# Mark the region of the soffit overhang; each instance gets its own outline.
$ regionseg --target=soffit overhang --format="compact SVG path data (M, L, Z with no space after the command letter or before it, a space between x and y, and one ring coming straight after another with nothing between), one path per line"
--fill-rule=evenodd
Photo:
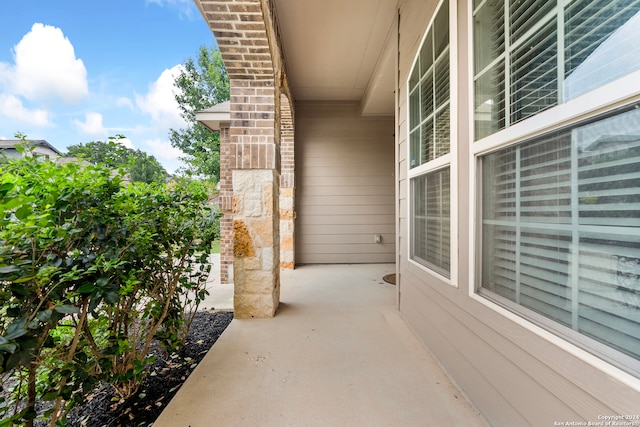
M287 68L288 80L294 99L304 101L355 101L361 103L361 112L365 115L394 115L394 101L396 36L397 0L275 0L275 7L278 17Z
M362 115L394 115L395 58L397 50L397 0L218 0L195 0L216 38L231 79L282 79L292 101L342 101L359 102ZM265 34L270 42L265 44Z

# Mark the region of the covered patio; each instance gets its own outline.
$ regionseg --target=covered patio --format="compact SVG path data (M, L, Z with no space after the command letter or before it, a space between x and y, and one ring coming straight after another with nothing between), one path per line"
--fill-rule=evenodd
M640 16L640 3L621 1L611 8L597 2L518 2L517 14L509 1L341 0L195 0L215 36L230 79L230 104L217 106L201 122L220 133L221 265L226 282L233 282L234 321L157 425L471 425L483 422L463 398L460 389L492 425L550 425L561 420L595 422L605 414L637 414L640 388L638 316L636 271L603 260L619 259L625 265L638 265L637 205L637 182L629 178L637 169L639 70L634 65L619 75L609 73L612 61L596 60L606 78L586 78L587 92L567 98L568 74L583 67L610 44L640 48L615 36ZM590 161L580 160L589 141L607 141ZM397 287L379 283L386 272L397 274ZM608 186L625 199L612 206ZM531 223L523 228L520 214L526 211ZM607 164L612 158L625 162L622 168ZM570 227L589 217L586 229ZM595 277L606 270L611 281Z
M310 265L282 272L282 299L277 315L271 319L234 319L230 325L157 420L154 427L247 426L481 426L487 425L404 322L396 308L396 287L383 281L383 275L396 272L393 264L352 264L348 265ZM223 306L229 286L217 283L210 289Z

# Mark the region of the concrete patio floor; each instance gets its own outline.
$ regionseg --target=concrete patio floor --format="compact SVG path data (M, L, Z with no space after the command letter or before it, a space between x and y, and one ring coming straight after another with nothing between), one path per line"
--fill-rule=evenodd
M186 382L155 423L154 427L265 426L485 426L485 422L408 328L395 308L395 286L383 282L382 276L395 271L393 264L377 265L317 265L282 271L280 309L274 319L234 320ZM214 285L209 305L216 305L216 298L227 305L230 285Z

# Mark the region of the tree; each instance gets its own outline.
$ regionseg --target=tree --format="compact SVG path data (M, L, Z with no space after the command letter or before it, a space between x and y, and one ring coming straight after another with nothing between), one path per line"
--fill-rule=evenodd
M83 144L72 145L68 147L68 156L81 158L93 164L97 164L102 163L106 166L113 169L118 168L125 168L127 171L131 180L135 182L164 182L165 178L167 174L165 170L155 157L144 152L138 149L134 150L126 147L117 142L125 136L117 135L114 137L109 137L108 141L94 141Z
M175 97L180 109L181 115L188 124L187 128L176 130L170 129L170 140L173 146L183 151L187 156L183 159L188 165L188 172L203 177L208 180L218 181L220 173L220 144L219 133L214 133L196 121L196 113L212 106L229 100L229 79L219 49L200 46L196 63L191 57L187 59L180 74L175 81L178 92Z
M167 176L167 172L157 160L155 157L139 150L135 150L135 154L130 157L129 171L129 175L132 181L149 183L156 182L163 182Z

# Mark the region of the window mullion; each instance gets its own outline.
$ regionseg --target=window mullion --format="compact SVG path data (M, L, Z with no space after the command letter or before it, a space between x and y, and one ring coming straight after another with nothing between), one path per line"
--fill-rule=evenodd
M438 214L440 220L439 223L439 234L438 232L439 247L440 249L438 254L439 260L439 264L442 266L444 263L444 256L445 258L444 249L444 212L444 198L443 200L444 192L444 178L442 174L439 174L439 188L440 192L439 197L440 200Z
M504 82L504 87L505 91L504 98L504 105L505 111L504 113L505 127L509 127L511 123L511 92L510 88L511 84L511 60L510 19L509 20L510 13L509 0L504 0L504 25L505 31L504 42L505 46L504 53L504 73L505 77Z
M515 223L516 230L515 234L515 301L516 303L520 304L521 286L521 208L521 147L517 147L516 151L515 162Z
M435 48L436 50L435 41L436 37L435 36L431 38L432 47L431 52L432 58L432 65L431 67L432 71L431 75L432 91L432 123L433 123L432 130L432 137L433 143L431 148L432 152L431 155L431 159L435 159L437 151L436 147L437 142L436 137L437 134L435 121L436 113L436 74Z
M578 145L576 141L572 139L571 143L570 176L571 200L571 222L572 234L570 248L572 248L570 256L570 276L569 285L571 288L571 299L572 329L579 330L579 285L580 255L579 207Z

